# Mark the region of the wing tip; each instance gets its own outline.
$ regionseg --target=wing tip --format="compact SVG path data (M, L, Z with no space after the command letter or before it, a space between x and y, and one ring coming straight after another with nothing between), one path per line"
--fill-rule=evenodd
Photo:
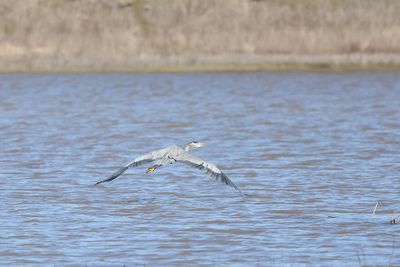
M128 166L124 166L126 167L123 167L119 169L113 174L108 178L100 181L95 184L96 185L106 182L109 182L115 179L124 173L129 167Z
M103 183L111 181L109 178L108 179L102 180L95 183L94 186L96 186Z
M97 182L93 185L96 186L100 184L104 182L102 181L98 181L100 182Z
M225 173L221 172L220 174L221 178L221 182L225 184L234 188L242 194L244 193L231 181Z

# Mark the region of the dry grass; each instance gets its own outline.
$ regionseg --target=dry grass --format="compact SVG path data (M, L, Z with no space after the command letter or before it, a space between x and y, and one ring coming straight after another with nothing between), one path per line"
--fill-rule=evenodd
M317 66L355 64L400 65L400 1L394 0L233 0L37 0L0 0L0 70L90 69L95 70L163 68L173 66L199 68L203 66L220 67L239 66L296 65L313 65ZM337 61L338 55L346 58Z

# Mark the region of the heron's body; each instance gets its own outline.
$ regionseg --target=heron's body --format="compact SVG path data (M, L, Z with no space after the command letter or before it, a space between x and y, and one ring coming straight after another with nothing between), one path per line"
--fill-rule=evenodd
M241 192L239 188L216 166L201 159L187 152L193 147L200 147L204 145L196 141L189 143L183 150L181 147L174 145L155 151L148 153L138 157L134 160L125 166L116 171L115 173L106 179L96 183L96 185L102 183L111 181L117 178L129 168L138 166L142 164L151 162L156 161L151 167L147 169L147 173L151 173L156 169L162 166L177 163L183 163L196 168L203 170L217 180L225 184L233 187Z

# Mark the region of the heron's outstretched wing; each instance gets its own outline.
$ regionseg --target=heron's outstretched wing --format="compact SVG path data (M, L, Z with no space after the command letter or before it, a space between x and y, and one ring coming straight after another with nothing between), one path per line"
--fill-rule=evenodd
M176 148L171 146L160 150L155 151L142 155L138 157L128 164L123 167L119 169L109 177L103 180L96 183L95 185L97 185L105 182L109 182L115 179L125 172L129 168L138 166L145 163L148 163L161 158L165 155L171 150Z
M200 158L195 156L188 153L183 153L173 158L178 161L198 169L206 171L205 172L205 173L209 174L218 181L235 188L237 190L241 193L242 193L240 189L222 172L219 168L212 164L207 162Z

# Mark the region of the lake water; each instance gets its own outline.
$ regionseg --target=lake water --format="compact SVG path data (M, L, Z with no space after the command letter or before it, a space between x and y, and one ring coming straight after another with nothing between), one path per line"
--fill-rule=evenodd
M400 75L396 72L273 72L269 73L135 74L0 74L0 265L59 266L322 266L400 265L400 224L390 224L391 217L400 215ZM141 154L173 144L184 145L193 140L199 140L208 146L191 151L220 167L248 196L242 195L232 188L216 182L200 171L183 165L165 166L150 174L144 173L149 165L130 169L115 181L97 186L92 186ZM378 201L375 216L371 215Z

